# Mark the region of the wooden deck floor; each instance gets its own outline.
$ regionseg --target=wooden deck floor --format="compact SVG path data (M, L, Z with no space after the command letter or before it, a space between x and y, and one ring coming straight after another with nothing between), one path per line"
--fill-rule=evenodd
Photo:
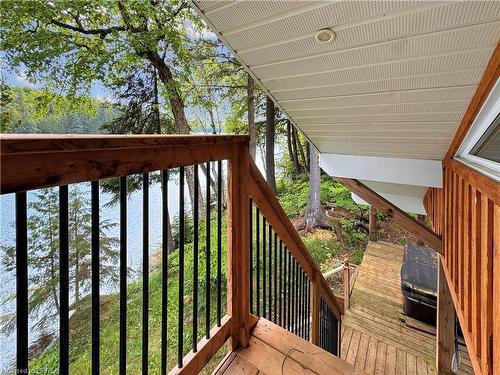
M315 375L322 374L326 375L339 374L363 374L364 372L357 370L352 366L311 343L296 336L267 320L260 318L253 331L248 347L244 349L239 349L227 355L213 373L219 375L232 375L237 374L254 375L258 374L275 375Z
M418 375L435 374L435 336L407 326L402 320L402 293L400 287L400 271L403 255L403 247L381 242L370 242L367 248L355 282L351 298L351 307L347 312L343 320L341 347L341 358L358 368L370 374L414 374ZM462 361L459 374L474 374L465 347L461 347Z

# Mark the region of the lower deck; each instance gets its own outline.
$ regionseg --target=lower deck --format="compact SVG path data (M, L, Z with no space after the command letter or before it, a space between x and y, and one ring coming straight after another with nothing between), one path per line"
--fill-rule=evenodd
M269 375L338 374L364 374L353 366L322 349L285 330L279 326L261 317L252 332L248 347L243 349L239 349L227 355L214 372L217 375L243 374L247 375L264 374Z
M369 242L362 263L359 267L351 297L350 308L346 313L342 321L341 355L342 359L369 374L411 374L424 375L436 373L435 363L436 343L435 335L425 327L428 331L410 327L405 322L406 317L402 313L402 297L400 273L403 257L403 247L383 242ZM465 346L460 345L462 361L458 374L473 374L470 360Z

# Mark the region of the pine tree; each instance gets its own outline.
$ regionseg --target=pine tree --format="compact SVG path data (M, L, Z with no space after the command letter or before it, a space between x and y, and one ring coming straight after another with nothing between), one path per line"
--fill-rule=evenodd
M39 189L28 206L28 257L29 271L28 275L29 295L29 313L32 331L42 332L51 328L55 319L60 315L59 304L59 246L58 189ZM69 224L70 296L74 308L78 308L78 304L84 295L90 291L91 262L91 209L87 191L74 184L70 187L69 210ZM107 234L116 224L106 220L100 220L100 273L101 283L107 285L118 282L118 272L117 267L119 256L118 239ZM6 271L15 271L15 246L4 246L1 261ZM15 314L5 314L0 317L0 331L9 334L15 329ZM16 295L10 295L2 304L14 299Z

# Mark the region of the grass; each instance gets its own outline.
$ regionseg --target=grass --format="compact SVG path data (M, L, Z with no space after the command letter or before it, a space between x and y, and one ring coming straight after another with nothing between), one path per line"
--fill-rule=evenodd
M117 374L119 362L119 292L101 296L100 335L100 366L102 374ZM87 374L91 372L91 303L89 295L80 302L77 309L70 319L70 374ZM143 307L142 280L136 280L128 284L127 323L127 374L140 374L142 357L142 311ZM159 374L161 362L161 313L162 299L161 292L162 275L160 267L149 274L149 320L148 369L151 374ZM178 279L179 259L178 251L174 251L169 256L168 272L167 371L177 365L177 356L179 277ZM214 245L211 250L210 285L205 284L205 249L200 247L199 258L198 301L198 328L197 343L203 336L207 309L205 303L205 292L210 286L210 327L216 326L216 249ZM184 343L183 356L192 349L193 335L193 264L194 256L192 244L187 244L185 251L184 315L182 320L184 330L183 339ZM29 371L33 373L57 373L59 364L59 346L57 342L41 355L30 361ZM226 281L225 277L226 241L223 239L222 259L223 278L222 283L222 316L226 313ZM209 374L226 353L224 346L206 368L204 372ZM204 243L204 234L200 232L200 243ZM216 244L216 233L213 233L212 244ZM223 238L225 237L225 222L223 228Z

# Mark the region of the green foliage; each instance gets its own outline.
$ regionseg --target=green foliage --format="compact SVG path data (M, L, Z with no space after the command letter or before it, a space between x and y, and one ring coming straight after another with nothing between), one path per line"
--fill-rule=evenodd
M305 245L313 259L319 266L324 263L328 260L336 257L339 253L341 249L340 243L331 239L323 239L318 236L314 234L307 237L302 238Z
M11 87L4 85L2 88L1 131L8 133L12 132L19 133L66 133L87 134L100 132L100 126L115 117L117 112L111 105L88 98L82 98L78 101L72 100L66 97L55 95L45 90L39 90L23 87Z
M307 175L300 175L295 181L288 178L282 178L277 181L277 188L278 196L283 207L288 216L293 217L302 214L307 204L309 191L309 180ZM359 206L352 200L350 191L340 184L336 182L329 176L322 176L320 194L322 203L333 203L338 207L345 209L353 213L357 213L361 210L367 209L365 207Z
M70 321L70 373L75 374L86 374L90 373L91 359L90 335L91 329L91 310L90 295L81 301ZM119 293L114 293L106 296L101 296L101 368L104 373L118 373L119 323ZM128 284L127 325L127 344L128 348L127 373L141 373L141 360L142 356L141 337L142 332L140 323L142 315L142 281L138 280ZM198 342L204 334L205 315L207 310L205 299L206 290L210 287L211 299L211 326L215 325L217 259L216 246L216 231L211 231L210 272L210 284L206 285L204 275L206 264L205 233L204 225L200 229L198 296ZM161 362L161 316L162 306L161 269L151 271L149 278L150 295L149 336L149 369L151 373L157 373ZM178 275L179 265L179 252L176 250L168 255L168 301L166 305L168 314L167 331L168 369L173 368L176 364L178 303L179 291ZM185 272L184 295L184 356L190 350L193 336L192 326L193 316L193 299L194 275L193 271L194 251L192 243L186 243L184 255ZM47 369L56 372L58 364L58 343L30 362L30 372L36 372ZM222 301L226 300L226 241L222 241L222 287ZM226 223L224 219L223 226L223 238L226 238ZM224 353L220 352L215 360L220 360ZM216 221L212 219L211 226L215 227ZM223 315L225 308L223 303L222 310Z
M353 213L357 213L361 208L352 199L350 191L342 185L338 183L329 176L324 175L322 178L321 187L321 198L322 202L331 202L336 204L336 206L347 210Z
M152 56L147 53L160 54L169 54L169 58L185 70L189 61L186 46L189 41L184 27L186 22L193 24L198 22L192 15L187 3L175 0L171 1L128 0L117 2L113 0L97 0L85 1L61 0L50 2L43 0L14 0L1 2L1 44L7 63L13 67L25 66L27 77L46 80L55 88L67 91L69 95L76 96L88 90L93 81L100 80L110 85L115 84L121 85L124 78L134 71L143 70L145 61Z
M277 180L276 188L278 197L283 208L289 217L295 217L302 214L307 204L309 192L309 181L307 175L302 175L295 181L283 178Z

